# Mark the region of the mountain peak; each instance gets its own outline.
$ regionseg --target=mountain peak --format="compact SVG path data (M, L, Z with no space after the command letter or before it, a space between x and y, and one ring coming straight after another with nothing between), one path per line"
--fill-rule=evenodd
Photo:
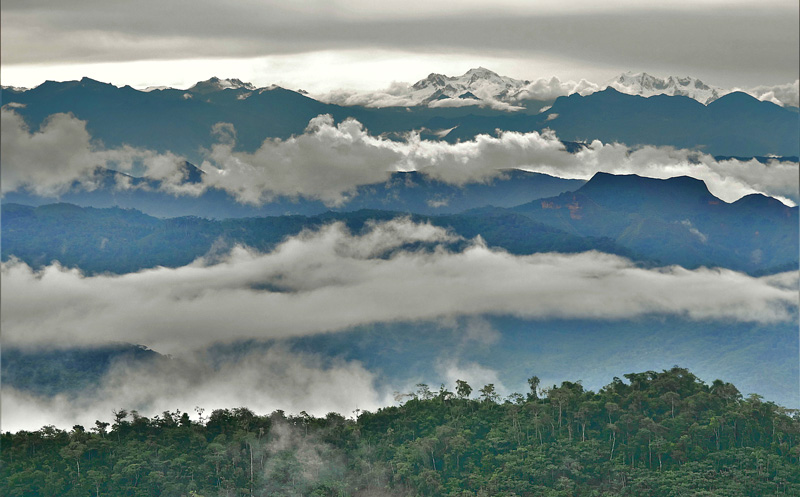
M230 89L243 89L252 91L257 89L256 87L250 83L244 82L236 78L230 79L221 79L217 77L213 77L209 79L197 83L187 90L190 92L204 94Z
M481 66L477 68L473 68L468 70L464 75L465 76L476 77L485 79L494 78L500 78L500 76L496 73Z
M432 73L426 78L417 82L411 86L412 96L422 104L428 104L438 100L450 99L473 100L477 103L487 101L504 101L510 95L515 94L529 82L502 76L484 67L471 68L461 76L448 76L437 73Z
M616 199L618 201L624 198L641 198L647 196L652 197L669 198L675 201L717 200L709 191L704 181L687 176L679 176L666 179L660 179L641 176L635 174L617 175L598 171L589 181L578 190L592 198Z
M636 73L630 71L622 74L605 85L624 93L640 95L646 97L657 95L684 96L692 98L702 103L707 104L718 99L725 91L712 87L693 77L682 77L670 76L666 78L660 78L644 72Z

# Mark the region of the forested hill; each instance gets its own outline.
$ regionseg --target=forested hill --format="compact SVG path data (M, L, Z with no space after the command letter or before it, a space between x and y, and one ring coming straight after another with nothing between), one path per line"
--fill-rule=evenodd
M262 417L245 408L212 411L194 422L186 413L170 412L151 418L116 410L113 424L98 421L94 427L75 426L68 432L47 426L36 432L3 433L0 494L7 496L57 495L62 496L214 496L218 495L345 496L724 496L800 495L800 415L752 395L745 400L732 384L717 380L708 386L686 370L676 367L668 371L627 374L624 380L616 378L597 393L584 390L580 383L566 382L551 388L539 388L537 377L530 378L531 391L500 400L490 384L479 389L459 380L451 393L445 386L432 390L422 384L414 394L401 395L406 403L374 412L355 412L352 420L333 413L319 419L305 414L286 416L281 410Z

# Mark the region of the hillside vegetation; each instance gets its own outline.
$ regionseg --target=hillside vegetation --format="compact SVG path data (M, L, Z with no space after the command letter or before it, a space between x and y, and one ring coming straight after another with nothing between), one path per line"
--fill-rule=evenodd
M186 413L168 412L149 418L123 410L115 411L113 424L98 421L94 427L75 426L68 432L49 426L35 432L3 433L0 493L7 496L59 495L154 496L212 495L361 496L726 496L800 495L800 415L753 395L744 400L734 385L718 380L707 386L686 369L675 367L668 371L628 374L594 393L573 382L542 389L535 376L530 379L531 392L499 399L492 384L477 389L459 380L452 393L444 384L436 390L420 384L414 393L397 395L406 402L374 413L355 411L350 419L334 413L318 419L305 413L290 417L279 411L263 417L245 408L200 413L200 421L192 420Z

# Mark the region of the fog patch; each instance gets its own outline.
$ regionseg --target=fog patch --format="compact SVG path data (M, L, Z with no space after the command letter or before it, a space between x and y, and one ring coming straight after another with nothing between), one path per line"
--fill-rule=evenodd
M386 398L376 390L374 376L356 361L325 361L317 355L296 353L278 346L265 349L255 349L240 356L215 357L202 350L169 358L163 357L137 362L116 362L95 387L80 392L62 393L51 397L39 396L3 385L2 431L35 430L46 424L68 427L78 424L90 426L97 420L108 419L114 409L137 410L142 416L150 416L177 409L191 414L198 405L207 411L245 406L257 412L266 413L279 409L292 413L306 412L315 416L324 416L332 411L348 415L355 409L375 409L386 404Z

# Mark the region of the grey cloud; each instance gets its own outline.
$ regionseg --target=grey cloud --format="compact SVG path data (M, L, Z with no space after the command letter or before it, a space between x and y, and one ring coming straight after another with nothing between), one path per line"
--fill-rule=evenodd
M270 253L260 254L237 247L217 265L201 261L176 269L160 268L119 276L102 275L87 277L55 265L34 273L27 265L13 260L2 265L2 324L5 343L19 345L52 344L92 344L101 341L132 341L170 352L221 340L288 337L350 329L355 326L379 322L395 322L493 314L533 318L617 319L656 314L676 315L691 319L728 319L749 322L775 322L796 319L797 291L786 290L786 280L797 276L757 278L727 270L668 267L650 270L637 267L627 259L599 253L514 255L485 247L478 238L462 252L451 252L442 246L422 252L399 250L406 242L423 241L437 245L453 239L444 231L426 224L400 220L375 225L369 232L354 237L339 223L289 239Z
M318 356L294 353L278 347L254 351L240 358L213 362L203 351L173 358L131 364L116 363L96 387L77 394L59 394L52 397L37 396L4 385L2 391L2 431L35 430L47 424L68 428L76 424L92 426L95 420L108 420L115 409L138 410L141 415L150 416L178 409L193 415L197 405L209 412L213 409L247 407L259 413L268 413L278 409L297 414L303 410L315 416L323 416L332 411L348 415L356 408L373 410L387 403L387 395L377 392L374 375L357 362L334 362L326 365Z
M490 9L432 11L424 18L382 11L368 6L350 11L334 7L290 8L285 3L271 2L259 6L243 3L157 3L148 8L139 4L115 4L42 2L38 7L4 3L3 60L7 64L77 61L101 61L213 57L252 57L272 54L341 49L384 49L432 53L455 52L529 58L539 54L577 65L589 63L633 69L660 69L749 85L797 78L798 44L797 5L790 2L774 3L766 7L742 3L731 6L660 9L645 8L574 11L562 15L553 10L542 13L520 6Z

